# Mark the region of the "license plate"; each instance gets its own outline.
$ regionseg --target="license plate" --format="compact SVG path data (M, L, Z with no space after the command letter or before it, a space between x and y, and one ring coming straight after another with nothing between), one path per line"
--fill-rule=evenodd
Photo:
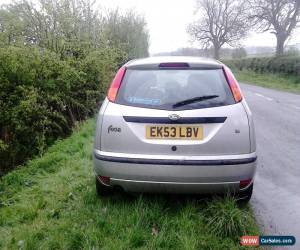
M149 125L151 126L146 126L146 138L149 139L159 139L190 140L202 140L203 138L203 130L202 126L178 125Z

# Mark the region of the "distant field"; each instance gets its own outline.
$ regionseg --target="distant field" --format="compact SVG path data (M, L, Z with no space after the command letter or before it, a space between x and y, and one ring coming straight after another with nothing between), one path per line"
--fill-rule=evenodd
M300 94L300 78L298 78L294 76L288 76L280 74L266 73L257 73L253 71L247 70L243 70L241 71L232 69L238 81L247 83L257 85L264 87L276 89L291 92Z
M15 170L0 179L0 249L118 249L240 249L239 240L240 235L259 235L259 231L251 210L248 206L244 207L238 206L233 198L228 197L224 199L169 195L130 195L119 192L104 198L98 198L95 191L92 167L92 149L95 119L90 119L77 128L70 138L56 142L42 157L32 160L25 166Z

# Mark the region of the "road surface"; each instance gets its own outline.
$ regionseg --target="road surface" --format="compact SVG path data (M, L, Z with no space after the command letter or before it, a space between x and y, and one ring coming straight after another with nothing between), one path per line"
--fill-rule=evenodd
M256 131L258 162L258 167L255 181L253 197L251 203L263 232L267 235L292 235L296 237L296 246L290 249L300 249L300 95L288 93L246 84L241 84L243 93L253 114Z

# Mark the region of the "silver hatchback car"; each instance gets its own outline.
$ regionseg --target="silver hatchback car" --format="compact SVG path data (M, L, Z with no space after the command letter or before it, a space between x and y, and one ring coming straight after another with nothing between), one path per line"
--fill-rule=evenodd
M113 187L119 187L129 192L208 193L215 193L234 192L247 201L251 198L253 187L253 180L256 168L256 147L254 126L251 113L243 96L236 80L228 67L217 61L210 59L195 57L152 57L130 61L120 68L115 77L99 112L98 116L93 154L94 158L94 169L96 177L96 188L99 195L109 193Z

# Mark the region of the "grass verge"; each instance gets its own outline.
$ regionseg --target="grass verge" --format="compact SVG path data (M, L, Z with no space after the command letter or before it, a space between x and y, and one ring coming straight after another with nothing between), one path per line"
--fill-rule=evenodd
M239 236L244 235L258 235L259 231L251 210L248 206L239 207L231 197L212 199L171 195L144 195L134 196L122 193L117 193L107 198L98 198L95 191L91 157L95 119L90 119L79 127L69 138L56 142L45 155L29 162L24 166L8 174L0 179L0 249L131 249L135 248L152 249L240 249Z
M281 74L261 73L257 73L253 71L245 70L240 71L238 70L233 70L234 73L238 81L246 83L274 89L286 91L294 93L300 94L300 79L294 76L286 76Z

